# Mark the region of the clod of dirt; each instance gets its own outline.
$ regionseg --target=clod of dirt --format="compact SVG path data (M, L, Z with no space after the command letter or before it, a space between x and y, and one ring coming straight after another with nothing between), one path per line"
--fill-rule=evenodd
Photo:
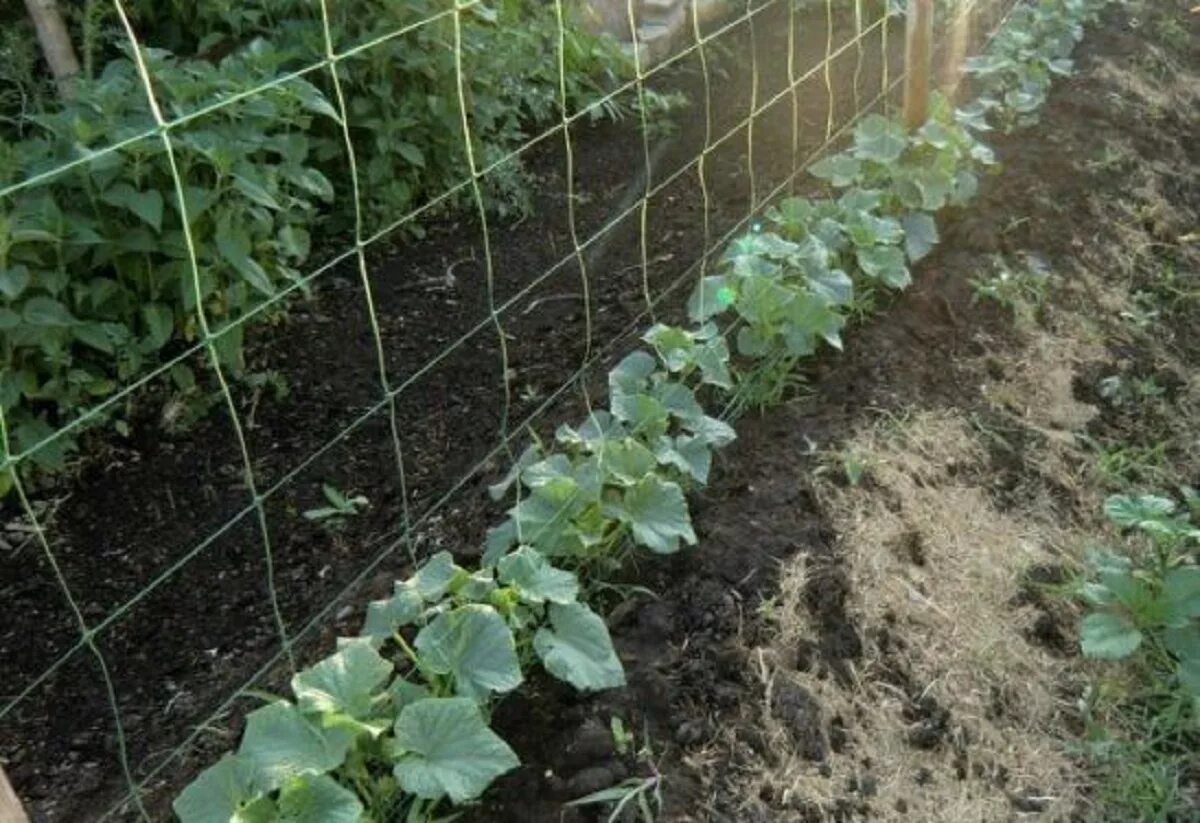
M906 734L906 740L910 746L923 750L931 750L938 747L949 732L951 712L943 707L931 696L927 695L905 708L904 717L912 723Z
M772 714L788 732L802 757L812 761L825 761L828 749L823 728L822 708L814 696L806 689L788 680L781 680L774 685L771 700Z
M1062 623L1055 615L1047 611L1040 614L1029 629L1025 633L1026 639L1062 657L1067 657L1076 655L1076 649L1074 641L1069 630L1064 630Z
M564 795L572 797L580 797L612 786L618 783L628 775L628 771L623 764L618 761L613 761L607 764L585 768L577 773L567 781L564 791Z
M693 718L682 722L675 728L675 741L685 747L697 745L707 739L710 735L710 730L707 722L703 719Z
M579 726L570 742L562 753L561 768L567 773L584 768L588 765L616 756L612 734L599 720L589 719Z

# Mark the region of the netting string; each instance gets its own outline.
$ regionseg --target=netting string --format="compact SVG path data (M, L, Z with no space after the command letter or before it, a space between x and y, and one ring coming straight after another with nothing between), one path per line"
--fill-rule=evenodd
M96 626L96 632L105 630L233 528L251 512L261 513L261 504L277 493L308 466L386 407L387 398L383 398L359 415L351 424L338 433L239 512L161 572L145 587L115 609ZM391 391L395 397L414 384L472 337L494 322L490 316L481 321ZM709 145L709 151L693 159L650 189L649 197L653 198L699 164L702 159L739 134L745 126L744 120L735 124ZM504 313L539 285L557 273L575 257L573 251L554 264L497 308L497 313ZM579 244L581 251L585 251L639 210L641 203L635 203L618 213L590 237ZM749 114L748 118L755 118L775 105L793 89L782 90ZM49 675L50 668L0 711L1 719L32 689ZM816 66L796 79L795 85L802 84L814 76L820 67ZM848 41L834 56L852 45ZM68 651L68 655L78 650L78 645ZM862 36L870 34L870 28Z
M114 5L130 43L139 75L152 115L159 126L159 132L166 154L181 220L182 233L190 271L198 325L206 343L211 365L219 384L242 459L244 479L256 513L262 543L269 600L282 648L290 664L294 667L295 662L279 603L274 574L274 560L265 508L258 490L252 461L237 408L217 350L210 333L206 316L198 255L191 230L191 222L182 180L169 130L160 110L141 44L129 22L122 0L114 0Z
M113 682L108 665L97 643L95 630L89 626L48 541L45 531L30 502L19 473L12 464L7 469L20 506L34 533L36 540L79 629L79 639L75 648L85 647L92 653L100 672L113 720L118 762L128 790L126 800L132 799L141 819L150 820L134 781L128 758L128 745ZM0 445L7 453L9 440L6 416L0 405ZM74 650L59 659L63 663L74 654Z
M338 111L350 175L354 210L354 245L362 288L376 353L379 382L388 413L390 432L395 457L403 523L408 534L409 508L405 464L397 417L396 396L391 389L384 345L368 269L363 238L363 215L360 178L358 170L357 154L349 128L349 116L335 54L327 0L319 0L326 58ZM411 563L416 561L416 553L409 540L406 546Z

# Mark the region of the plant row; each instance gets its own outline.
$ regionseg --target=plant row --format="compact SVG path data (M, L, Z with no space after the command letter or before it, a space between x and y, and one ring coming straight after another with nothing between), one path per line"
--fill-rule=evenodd
M713 409L736 407L739 396L763 396L763 389L824 343L839 348L844 328L875 292L903 289L911 282L910 266L938 242L934 212L969 201L994 158L975 133L1008 122L1011 112L1003 97L985 112L956 110L939 100L926 124L911 133L895 121L873 114L859 122L848 150L818 162L810 171L835 189L835 198L787 198L766 212L765 221L727 247L712 275L700 279L688 301L689 327L656 324L642 336L647 348L627 355L608 375L608 407L591 409L580 425L559 427L550 441L535 440L491 491L494 498L514 501L501 522L490 531L477 569L460 568L446 552L432 557L386 599L370 604L361 637L340 640L336 653L293 677L293 700L277 700L249 714L239 749L199 776L174 802L183 823L214 820L426 820L478 797L493 780L519 765L515 753L488 725L495 702L520 687L532 665L584 692L621 686L625 678L604 620L583 599L635 549L668 555L696 542L686 493L708 483L715 451L734 441L735 432ZM1037 21L1060 20L1077 40L1076 22L1102 3L1042 0L1029 7ZM1022 46L1021 60L1059 59L1061 26L1038 23L1042 43ZM1008 48L1012 36L998 39L995 54Z
M237 321L287 289L303 291L305 263L348 247L356 215L341 124L328 66L271 86L272 79L317 63L326 55L320 4L305 0L253 0L247 3L201 0L172 3L169 15L149 0L125 2L142 42L155 92L166 119L180 118L262 86L262 90L177 126L170 133L201 276L195 287L174 177L125 36L108 3L89 4L80 25L89 70L66 101L41 93L34 78L12 78L17 94L0 98L0 188L49 173L53 177L0 198L0 396L16 451L28 450L86 410L199 339L199 310L214 329L230 327L214 341L221 364L233 374L242 372L244 327ZM462 183L467 166L457 84L454 23L443 0L329 2L332 47L339 52L373 44L336 63L358 165L367 237ZM554 5L530 0L498 0L474 5L462 13L461 54L476 159L483 169L492 166L561 114L557 55L559 28ZM629 75L628 61L612 39L594 37L568 23L564 48L567 107L578 112ZM500 164L483 178L488 202L504 215L527 209L531 187L518 159ZM178 401L198 400L207 386L183 363L170 371L169 390ZM31 455L38 469L60 469L76 442L65 436ZM621 102L596 107L595 116L621 116ZM287 307L277 300L260 320L278 321ZM668 99L649 92L646 107L668 106ZM20 73L16 58L0 72ZM466 201L460 196L444 201L449 208Z

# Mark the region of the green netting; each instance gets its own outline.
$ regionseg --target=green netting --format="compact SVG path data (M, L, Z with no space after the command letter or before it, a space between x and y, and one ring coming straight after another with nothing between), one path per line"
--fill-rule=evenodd
M576 390L590 409L586 376L683 288L702 281L713 255L781 193L793 190L800 173L846 134L860 116L886 104L905 76L890 69L889 16L864 25L863 0L853 1L854 33L842 42L835 42L834 0L824 0L825 47L823 57L805 70L799 69L796 38L799 13L792 0L749 0L729 18L705 33L699 21L699 0L691 0L690 41L651 67L643 65L634 0L626 0L633 46L634 76L573 113L569 109L566 60L567 0L554 0L558 31L558 120L492 162L482 165L476 154L462 43L463 15L483 5L483 0L456 0L451 8L338 52L330 23L330 0L317 0L324 38L322 59L169 120L161 110L146 50L129 21L122 0L112 0L130 46L155 127L0 189L0 199L53 182L57 177L144 140L160 140L171 169L195 300L198 340L173 357L133 380L35 445L13 452L4 410L0 410L3 470L9 472L20 505L78 629L78 638L31 682L12 684L0 711L0 723L78 654L93 656L111 710L123 797L98 815L102 819L129 812L149 820L142 792L230 710L237 699L279 665L295 666L295 645L315 635L397 550L415 560L415 536L475 477L500 456L511 456L514 441L561 398ZM237 447L246 494L243 506L211 533L193 535L188 548L136 592L98 618L86 620L18 470L31 455L93 423L174 366L199 355L208 358ZM204 310L201 257L193 239L173 135L186 124L318 72L327 72L340 124L354 205L353 235L339 253L235 320L215 325ZM143 774L134 775L117 691L97 639L233 529L247 521L257 530L278 644L247 681L231 692ZM272 483L263 485L245 434L246 425L218 353L220 338L254 321L352 260L360 280L377 363L378 396L375 402ZM351 133L352 118L337 67L344 61L438 22L452 22L456 91L466 162L460 181L370 233L366 231L358 155ZM300 627L289 632L278 602L271 526L265 505L339 443L380 415L386 415L402 511L395 531L361 547L362 569ZM468 194L479 222L488 315L400 381L390 371L367 255L446 202ZM477 336L494 332L503 399L497 443L416 517L409 511L409 491L397 398ZM485 181L512 162L557 136L562 140L569 250L505 300L498 296ZM505 314L532 291L573 264L579 272L583 306L580 334L585 344L579 366L520 420L512 420L513 396ZM641 191L636 200L615 210L596 230L583 237L577 214L577 150L571 129L621 96L636 95L641 143ZM657 180L645 94L649 82L691 57L701 68L702 149L675 170ZM596 341L593 291L587 255L636 214L643 307L616 336ZM718 135L710 51L744 25L753 33L762 16L785 2L789 26L786 55L759 55L756 38L751 37L749 107L745 116ZM702 197L703 247L656 295L651 287L649 209L656 197L694 173ZM744 134L749 191L747 212L726 231L714 232L711 157ZM790 174L765 192L755 172L755 124L765 113L784 101L790 103ZM801 94L805 83L820 77L828 101L820 146L801 152ZM836 112L833 66L852 49L855 55L852 112ZM877 35L881 43L879 92L866 99L860 95L865 43ZM762 101L760 60L786 60L786 87ZM954 14L964 18L996 0L968 0Z

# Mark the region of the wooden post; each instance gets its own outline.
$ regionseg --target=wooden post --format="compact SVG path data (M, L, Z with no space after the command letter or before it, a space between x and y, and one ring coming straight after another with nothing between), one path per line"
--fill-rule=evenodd
M0 767L0 823L29 823L28 818L19 799L8 781L2 767Z
M931 79L933 24L933 0L908 0L905 62L904 119L906 126L911 129L917 128L924 124L927 118Z
M46 62L50 69L62 98L69 99L73 96L75 80L81 70L66 26L55 0L25 0L26 7L34 26Z

